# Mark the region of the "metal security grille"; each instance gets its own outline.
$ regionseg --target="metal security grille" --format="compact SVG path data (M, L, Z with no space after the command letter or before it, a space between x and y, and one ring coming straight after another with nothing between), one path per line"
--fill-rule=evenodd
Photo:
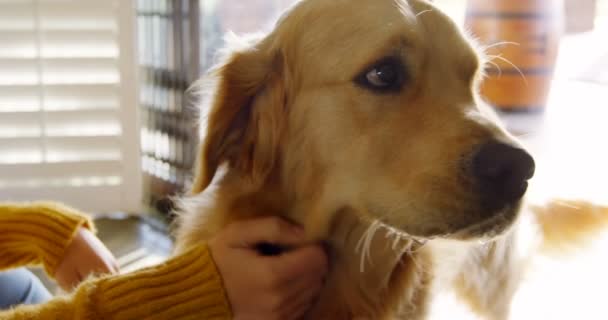
M144 171L145 198L148 205L168 214L171 209L170 196L183 192L190 180L200 136L199 117L195 97L186 91L193 82L200 78L214 61L215 54L222 45L225 33L231 31L239 34L253 32L270 27L279 15L293 0L138 0L137 6L139 59L141 80L140 101L142 108L142 167Z
M187 90L199 76L199 12L198 1L188 0L139 0L137 6L140 82L142 166L144 174L144 190L146 204L166 214L171 210L170 196L181 192L187 183L194 162L196 149L198 144L198 113Z

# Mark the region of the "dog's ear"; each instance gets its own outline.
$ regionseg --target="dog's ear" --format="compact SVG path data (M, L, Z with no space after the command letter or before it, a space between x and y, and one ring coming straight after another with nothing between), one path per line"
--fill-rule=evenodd
M212 92L205 136L198 154L196 174L191 190L193 194L201 193L211 182L219 166L225 163L233 170L237 170L257 183L263 182L275 165L286 116L286 80L284 60L280 50L264 49L259 45L233 53L214 71L217 83Z

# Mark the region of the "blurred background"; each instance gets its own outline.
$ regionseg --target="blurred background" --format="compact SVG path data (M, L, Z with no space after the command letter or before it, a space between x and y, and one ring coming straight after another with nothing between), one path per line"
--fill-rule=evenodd
M228 31L240 34L270 29L279 15L295 0L0 0L0 200L21 201L43 199L61 201L97 215L101 237L120 258L123 269L129 270L160 261L170 253L172 242L168 227L173 218L171 197L184 191L191 176L200 129L195 96L187 90L213 63L216 50L223 45L223 36ZM538 168L529 195L532 201L558 196L583 198L608 203L608 150L606 142L608 135L608 0L481 1L467 0L434 0L436 4L479 41L493 58L486 71L490 75L482 92L497 109L512 133L520 137L537 158ZM582 309L589 313L583 319L607 319L608 315L592 308L593 298L583 297L583 305L571 303L571 292L558 289L546 291L546 286L555 284L556 274L544 273L547 281L519 296L530 297L547 296L545 305L527 306L523 297L514 308L528 311L518 314L517 319L568 319ZM587 262L566 271L563 263L549 268L556 272L580 272L591 275L608 265L606 260L592 254L572 260ZM596 277L583 284L578 290L586 290L593 283L602 288ZM561 297L565 308L551 308Z

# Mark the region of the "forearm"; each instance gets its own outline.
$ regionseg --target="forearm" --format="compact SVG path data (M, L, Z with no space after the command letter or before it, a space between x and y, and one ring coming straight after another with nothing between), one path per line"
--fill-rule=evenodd
M63 320L76 319L80 320L99 319L166 319L170 320L201 319L231 319L231 313L221 280L207 247L202 246L191 250L158 266L141 270L133 273L101 279L95 279L84 282L71 296L57 298L48 303L37 306L24 306L0 314L0 320L42 319L55 320Z

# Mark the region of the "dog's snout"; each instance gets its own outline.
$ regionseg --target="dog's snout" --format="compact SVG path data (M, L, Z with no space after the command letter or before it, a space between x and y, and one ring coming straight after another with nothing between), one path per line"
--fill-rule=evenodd
M531 155L524 150L504 143L492 142L482 146L473 157L472 166L472 171L481 193L482 201L484 205L493 209L498 209L523 197L528 187L528 180L533 176L535 169L535 162Z

